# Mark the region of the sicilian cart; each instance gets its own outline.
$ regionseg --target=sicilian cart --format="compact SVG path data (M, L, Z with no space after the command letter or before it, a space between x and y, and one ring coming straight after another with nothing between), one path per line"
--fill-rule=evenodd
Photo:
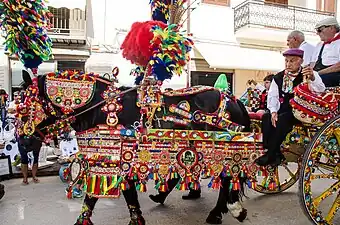
M184 1L151 1L153 20L134 23L122 46L123 56L138 66L135 71L136 77L136 86L131 88L117 87L114 80L104 79L93 73L85 73L77 71L58 71L31 78L27 71L23 71L23 78L26 91L23 100L17 107L19 143L26 148L36 147L54 135L69 131L70 126L76 131L79 153L68 169L71 181L68 196L72 193L72 185L81 184L87 194L76 224L92 225L91 216L98 198L117 198L123 192L130 214L131 220L129 224L144 225L145 221L139 204L136 190L146 191L146 182L151 179L155 180L158 191L167 191L169 179L178 179L177 190L199 189L199 175L206 169L213 176L209 186L219 190L225 200L222 205L217 204L208 217L210 223L221 223L222 214L230 211L233 216L240 221L244 220L247 212L240 203L238 197L245 184L254 189L263 193L277 193L288 189L297 181L301 171L301 179L302 201L307 215L317 224L332 224L334 213L338 207L339 202L338 197L327 215L322 214L319 208L321 200L338 191L338 183L333 185L318 197L314 197L311 187L313 179L330 178L338 181L339 117L334 118L336 108L334 91L324 94L322 102L319 97L312 98L311 104L304 97L306 92L303 86L299 87L297 96L293 103L296 115L307 124L295 127L281 148L287 160L280 166L288 172L288 177L281 180L281 172L278 168L257 166L253 161L263 154L262 137L259 122L260 118L253 114L250 119L243 105L238 100L224 92L211 87L200 86L177 90L161 91L162 81L169 79L175 74L182 75L182 70L189 58L189 52L193 44L191 40L180 33L181 18L187 10L183 7ZM0 4L3 17L1 22L7 33L6 40L10 53L16 54L25 66L37 75L37 69L43 60L48 60L51 56L51 41L46 34L50 15L43 4L37 1L25 2L8 1ZM322 168L322 174L312 175L318 168ZM118 67L112 73L118 76ZM310 147L305 151L304 147L308 142ZM331 171L330 175L325 175L325 171ZM333 119L324 125L328 119Z

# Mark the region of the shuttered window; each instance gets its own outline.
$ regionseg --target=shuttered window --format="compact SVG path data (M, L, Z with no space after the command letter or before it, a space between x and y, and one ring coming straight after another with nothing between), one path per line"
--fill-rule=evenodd
M316 3L317 4L316 7L317 10L322 11L335 13L336 9L336 3L335 1L337 0L317 0Z

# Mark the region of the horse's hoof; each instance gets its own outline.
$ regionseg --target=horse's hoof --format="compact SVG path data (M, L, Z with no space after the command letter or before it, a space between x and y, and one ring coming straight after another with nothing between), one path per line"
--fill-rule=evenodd
M149 197L153 202L157 203L164 204L165 199L161 197L159 196L161 195L149 195Z
M0 201L2 199L5 194L5 191L4 190L0 190Z
M2 199L5 194L5 190L3 189L5 189L4 185L0 184L0 199Z
M133 208L131 209L130 210L130 215L131 221L130 219L129 225L143 225L147 224L145 222L144 216L143 218L142 213L140 209Z
M240 213L241 214L237 217L236 218L239 222L243 222L247 217L247 209L243 209Z
M144 217L140 215L141 216L139 216L135 219L131 219L131 220L128 225L145 225L146 223Z
M210 212L206 220L206 223L211 224L222 224L222 217L221 213L220 215L215 214Z

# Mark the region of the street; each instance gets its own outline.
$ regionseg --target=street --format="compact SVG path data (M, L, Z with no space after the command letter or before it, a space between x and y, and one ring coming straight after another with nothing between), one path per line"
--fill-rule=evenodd
M41 177L41 183L37 184L30 183L28 186L21 186L21 179L15 179L2 182L6 187L6 193L4 197L0 202L0 225L70 225L74 223L80 211L82 204L82 199L76 199L68 200L64 194L65 184L61 183L59 177ZM151 182L149 182L147 193L139 193L139 197L143 213L148 225L173 225L174 223L182 225L192 225L205 224L206 217L211 209L213 208L217 198L218 192L212 190L208 190L206 186L209 180L203 180L203 189L202 198L195 201L185 201L181 199L183 193L176 190L169 196L164 206L153 203L148 197L149 194L155 193ZM249 199L244 199L243 205L248 209L248 219L242 224L247 225L303 225L310 224L301 209L298 201L297 190L297 184L287 192L277 195L267 196L256 193L250 190L246 192ZM115 200L107 199L101 199L98 203L95 209L92 222L97 225L126 225L129 221L129 214L123 197ZM223 224L241 224L228 214L223 217Z

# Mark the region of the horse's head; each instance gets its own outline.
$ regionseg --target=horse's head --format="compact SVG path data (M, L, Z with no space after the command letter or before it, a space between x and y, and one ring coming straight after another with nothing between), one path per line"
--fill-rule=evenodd
M17 100L18 105L17 108L18 123L17 126L17 132L19 139L20 144L25 147L27 151L40 149L43 141L50 130L44 128L49 125L53 124L56 120L55 115L49 111L49 105L46 100L44 93L44 82L45 76L40 76L36 77L32 80L31 76L27 71L23 70L22 73L23 83L22 85L23 89L20 94Z
M136 90L123 87L119 88L115 88L111 80L100 77L91 73L87 74L80 72L72 71L68 71L52 73L37 77L32 80L30 75L27 71L23 71L23 78L25 91L18 108L20 123L18 127L19 134L23 142L30 144L36 140L43 140L46 136L51 138L51 133L60 135L64 131L68 132L71 125L74 130L78 132L84 131L95 127L100 124L106 124L108 121L108 109L111 109L113 103L109 96L116 96L118 103L122 106L121 110L117 112L118 122L125 127L131 127L134 123L140 119L139 109L136 105L137 98L137 94Z

